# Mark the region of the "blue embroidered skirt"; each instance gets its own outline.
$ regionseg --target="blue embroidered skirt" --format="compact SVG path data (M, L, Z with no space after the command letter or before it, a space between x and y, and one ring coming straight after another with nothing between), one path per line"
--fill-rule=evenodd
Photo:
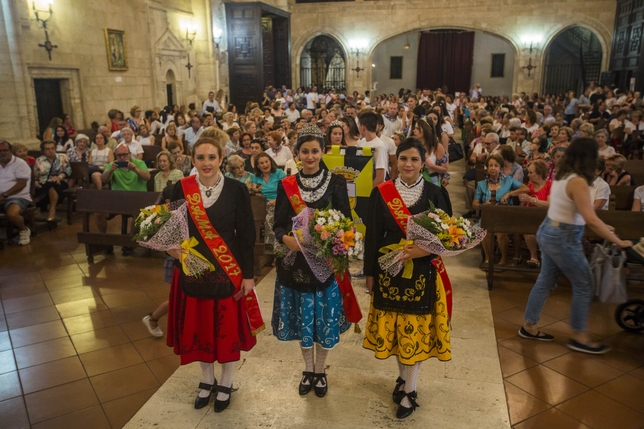
M283 286L277 278L275 286L274 301L272 323L273 333L279 340L284 341L300 340L302 348L311 348L316 342L324 348L330 349L339 343L340 335L348 330L351 324L346 318L341 294L337 281L334 280L332 284L323 290L305 293Z

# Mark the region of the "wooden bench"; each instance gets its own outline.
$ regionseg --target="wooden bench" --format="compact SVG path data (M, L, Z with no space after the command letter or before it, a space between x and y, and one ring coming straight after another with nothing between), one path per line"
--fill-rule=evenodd
M256 238L253 251L254 255L254 261L255 275L261 275L261 268L267 262L265 256L265 246L264 242L265 238L265 222L267 213L266 198L262 196L257 195L250 197L256 234Z
M137 243L133 241L134 231L133 227L128 233L128 218L138 216L141 208L155 204L159 197L160 193L150 192L124 191L110 191L87 189L79 189L76 193L76 208L78 212L83 213L83 231L77 234L78 242L85 244L86 253L88 262L93 262L93 255L102 250L106 246L113 246L138 247ZM91 214L123 215L121 234L90 232L90 218Z
M539 227L547 215L548 208L494 205L482 205L481 210L481 227L487 230L488 234L504 233L513 234L536 234ZM644 212L597 210L597 216L607 224L613 226L617 235L624 240L637 240L644 235ZM492 256L488 262L487 273L487 282L489 290L493 288L494 273L494 260ZM503 270L510 271L531 271L538 272L538 270L521 267L503 266ZM596 239L600 238L590 228L586 228L584 237Z
M624 170L628 172L631 176L637 186L644 185L644 160L627 160L625 164Z
M609 202L609 210L630 211L632 208L634 198L635 186L610 186L610 190L611 192Z

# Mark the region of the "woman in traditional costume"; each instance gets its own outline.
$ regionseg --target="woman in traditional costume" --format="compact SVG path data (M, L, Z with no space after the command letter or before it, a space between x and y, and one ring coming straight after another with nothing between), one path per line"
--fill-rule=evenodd
M411 137L403 141L398 147L396 152L399 175L395 180L384 182L372 191L369 202L368 214L365 220L366 231L365 240L364 269L367 287L372 296L363 346L375 352L376 359L385 359L391 356L397 356L399 374L392 396L395 403L400 405L395 416L402 419L409 416L418 405L416 387L421 363L433 356L444 362L451 359L450 334L448 322L448 300L443 280L444 268L439 258L406 241L406 226L410 216L429 210L433 205L451 215L451 205L448 194L445 190L423 179L422 170L426 156L426 148L419 139ZM406 269L393 276L379 267L378 258L384 254L379 250L390 245L400 245L404 252L403 260L413 262L413 271L410 277Z
M225 177L220 171L223 142L213 138L200 138L192 148L192 161L197 170L197 174L178 181L171 201L187 200L190 243L182 249L167 252L177 259L172 279L169 301L167 343L181 359L182 366L199 360L203 374L194 406L197 410L208 405L212 393L217 392L213 410L220 413L229 405L234 365L240 358L240 351L250 351L256 343L255 334L263 328L254 291L254 271L252 250L255 240L255 231L249 195L246 186L237 180ZM212 264L210 271L197 277L187 275L180 263L188 252L185 247L190 247L190 253L197 252ZM222 373L219 386L214 376L214 361L222 364Z
M350 327L343 305L343 294L333 273L321 281L316 276L316 269L308 264L296 240L292 235L293 217L308 207L323 210L330 207L343 213L346 218L351 216L346 180L341 176L320 168L320 162L325 149L325 136L316 125L306 125L300 132L296 146L303 167L297 174L284 178L278 185L275 212L274 230L276 241L296 253L295 261L291 266L283 256L278 256L276 265L277 273L272 323L273 333L281 341L299 340L305 364L305 368L299 387L299 395L306 395L313 388L318 397L324 397L328 388L324 369L328 352L339 343L340 335Z

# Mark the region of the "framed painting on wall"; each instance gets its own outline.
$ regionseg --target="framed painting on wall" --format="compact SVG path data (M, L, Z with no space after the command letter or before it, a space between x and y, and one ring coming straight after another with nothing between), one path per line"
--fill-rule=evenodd
M108 67L110 71L127 71L128 69L126 46L126 43L124 31L104 28L105 35L106 49L107 53Z

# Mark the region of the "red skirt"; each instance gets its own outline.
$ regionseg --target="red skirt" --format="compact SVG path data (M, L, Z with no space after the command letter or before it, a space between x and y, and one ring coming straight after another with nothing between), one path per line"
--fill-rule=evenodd
M169 298L167 340L167 345L174 348L175 354L180 355L182 365L197 361L226 363L240 360L241 351L250 351L258 341L252 334L248 316L242 300L236 301L231 297L221 300L202 299L190 297L184 294L180 284L181 278L179 270L175 268L173 273Z

